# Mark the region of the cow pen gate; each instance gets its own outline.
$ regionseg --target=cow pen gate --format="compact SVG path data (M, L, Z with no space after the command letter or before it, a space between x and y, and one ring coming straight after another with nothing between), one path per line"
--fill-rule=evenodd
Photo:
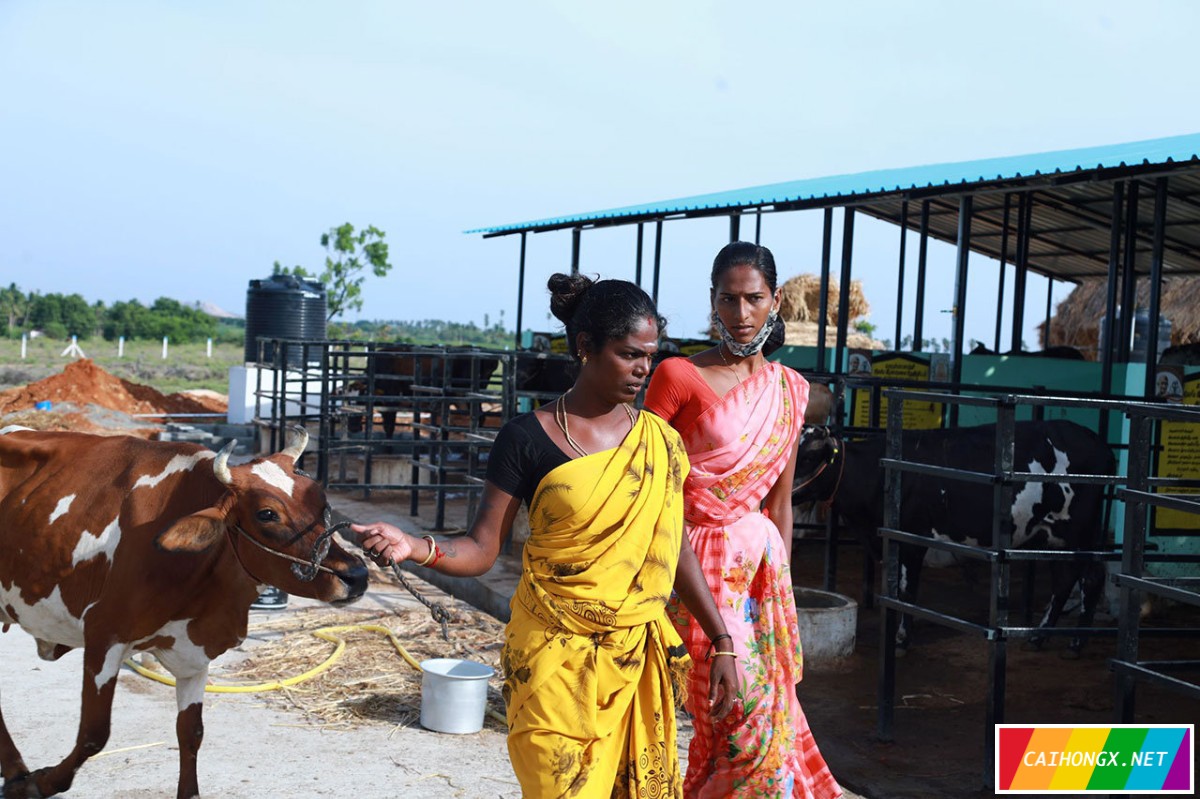
M277 450L288 427L299 424L310 430L317 458L316 477L327 489L359 491L367 498L374 491L408 491L411 515L418 515L421 492L434 493L434 529L445 530L447 495L466 494L468 519L473 514L483 487L486 458L500 427L513 416L561 393L566 387L538 380L551 365L561 381L571 358L551 353L353 341L308 341L260 337L256 371L255 394L264 445Z
M883 590L878 599L881 609L878 720L877 737L885 742L893 739L896 669L895 638L899 612L986 639L988 646L984 784L993 788L994 725L1004 722L1007 642L1038 636L1118 636L1118 657L1111 662L1116 675L1115 695L1117 722L1133 722L1136 679L1150 680L1198 698L1200 686L1167 673L1200 666L1200 660L1138 662L1137 645L1140 635L1168 635L1196 638L1197 629L1142 629L1139 610L1142 592L1161 595L1196 605L1200 604L1197 578L1160 579L1146 575L1146 563L1197 563L1200 557L1194 554L1146 552L1148 505L1200 513L1200 502L1173 494L1153 493L1162 488L1196 489L1197 481L1153 477L1156 420L1200 423L1200 411L1137 402L1008 394L994 397L970 396L892 388L881 392L888 398L886 458L880 463L885 469L884 525L879 531L883 544ZM1012 545L1012 529L1002 509L1011 508L1014 484L1063 482L1062 475L1014 471L1014 427L1019 407L1091 409L1103 416L1125 414L1131 425L1128 464L1123 477L1119 466L1116 475L1070 475L1071 483L1106 485L1124 502L1124 541L1120 551L1106 549L1077 551L1015 549ZM1120 587L1119 627L1059 627L1047 629L1010 623L1010 571L1015 562L1098 561L1122 564L1113 579ZM904 401L933 402L993 409L997 417L993 472L986 473L905 461L901 444ZM901 481L906 473L993 486L992 547L982 547L934 539L900 529ZM986 563L990 566L988 622L981 624L900 599L899 546L902 542Z

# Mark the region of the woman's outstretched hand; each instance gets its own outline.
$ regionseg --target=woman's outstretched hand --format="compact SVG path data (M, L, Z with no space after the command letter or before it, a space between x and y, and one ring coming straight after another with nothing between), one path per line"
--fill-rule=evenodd
M413 551L413 539L398 528L385 522L374 522L366 524L351 524L350 529L361 536L361 546L376 563L385 568L410 558Z

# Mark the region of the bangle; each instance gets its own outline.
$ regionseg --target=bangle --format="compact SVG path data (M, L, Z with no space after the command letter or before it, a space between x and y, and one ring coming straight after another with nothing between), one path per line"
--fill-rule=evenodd
M434 538L430 535L424 535L421 537L429 543L429 553L425 559L417 565L424 567L431 565L436 560L437 554L437 548Z
M711 653L710 657L723 656L727 656L736 657L738 653L731 651L717 651Z
M715 636L711 640L704 660L710 660L715 654L734 654L732 653L713 652L717 641L724 639L728 639L732 644L732 636L727 633Z

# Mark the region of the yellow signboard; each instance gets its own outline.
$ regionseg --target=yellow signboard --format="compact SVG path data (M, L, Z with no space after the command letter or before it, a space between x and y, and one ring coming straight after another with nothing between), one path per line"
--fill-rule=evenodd
M1156 476L1200 480L1200 423L1162 421L1161 426L1161 449ZM1200 405L1200 374L1191 375L1182 380L1182 398L1179 397L1179 370L1160 368L1157 383L1161 399L1192 405ZM1200 515L1171 509L1155 508L1153 534L1193 534L1200 529ZM1162 487L1161 493L1184 494L1200 493L1200 489L1180 487Z
M869 358L864 369L864 360L855 360L869 357L864 351L853 350L850 355L852 365L858 369L851 369L851 374L867 373L876 378L882 378L885 386L889 379L899 381L923 382L930 380L930 365L926 360L907 353L881 353ZM905 429L937 429L942 427L943 404L925 401L905 401L902 424ZM853 393L852 424L857 427L869 427L871 391L857 388ZM886 397L881 397L879 416L880 427L886 427L888 401Z

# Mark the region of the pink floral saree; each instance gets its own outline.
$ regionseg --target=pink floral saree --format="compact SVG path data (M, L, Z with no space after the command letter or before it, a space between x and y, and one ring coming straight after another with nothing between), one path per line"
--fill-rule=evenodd
M694 718L695 734L691 742L684 794L689 799L716 797L835 797L842 794L817 747L794 690L802 675L802 658L789 566L780 531L760 510L762 502L783 471L797 439L808 397L808 383L796 372L771 362L705 410L688 429L679 430L693 468L684 486L684 511L689 537L732 638L740 684L735 709L724 721L713 723L701 701L708 694L708 638L677 601L671 615L693 659L688 707ZM718 649L729 650L729 642L721 640Z

